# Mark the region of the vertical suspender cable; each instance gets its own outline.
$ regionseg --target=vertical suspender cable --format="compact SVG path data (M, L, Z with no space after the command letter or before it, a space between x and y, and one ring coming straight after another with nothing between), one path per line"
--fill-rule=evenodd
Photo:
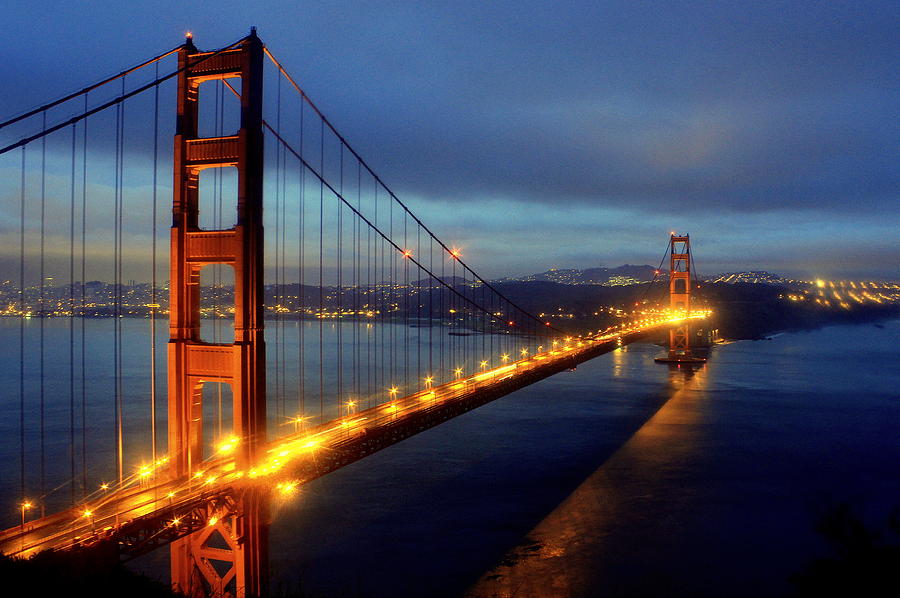
M73 123L71 131L70 203L69 256L69 311L68 315L69 335L69 432L70 480L70 501L73 507L75 503L75 480L76 476L75 463L75 382L75 333L74 329L75 307L74 289L75 285L74 267L75 233L75 195L76 139L77 127Z
M324 184L320 179L319 208L319 275L318 279L319 303L318 315L319 327L319 387L320 409L320 423L324 423L325 419L324 388L324 358L323 353L324 331L324 323L323 316L324 310L323 271L324 263L323 259L324 249ZM320 172L324 174L324 120L320 125Z
M404 259L403 264L404 274L403 289L402 293L404 299L403 303L404 307L404 344L402 349L404 360L404 376L407 385L410 385L409 370L409 272L409 259ZM407 222L406 215L403 213L403 246L405 251L409 253L409 249L407 233Z
M45 252L46 198L45 194L46 174L46 136L42 138L41 177L41 204L40 263L40 296L39 300L40 334L40 448L41 507L42 517L46 511L44 502L45 492L45 423L44 419L45 403L45 357L44 344L46 311L45 306ZM46 111L43 111L43 130L46 130Z
M26 146L22 146L21 159L20 200L20 254L19 291L19 421L20 477L20 499L25 502L25 416L24 369L25 359L24 344L25 300L25 212L26 184L25 176L26 170Z
M300 191L298 211L298 267L299 293L298 344L298 388L300 417L305 418L305 376L304 349L305 308L305 290L304 247L305 237L304 233L305 225L305 212L306 170L301 161L300 166ZM304 109L305 101L301 97L300 108L300 122L299 145L301 156L304 148Z
M287 247L286 243L288 226L287 221L287 168L286 153L282 146L281 151L281 161L279 165L281 192L281 213L280 217L281 229L280 254L281 258L280 265L281 270L280 277L282 288L282 302L286 304L287 300L286 290L287 284L286 278L287 274ZM281 384L280 394L282 415L287 415L287 379L286 348L286 333L284 316L282 315L280 321L281 328L279 345L281 374L280 376ZM281 80L279 76L279 104L278 117L280 123L280 88Z
M358 400L361 394L360 351L360 283L361 245L360 221L358 217L354 217L353 222L354 233L353 252L353 300L354 322L353 352L354 392ZM357 210L361 209L361 166L357 160L357 199L356 203Z
M382 240L376 236L373 245L373 281L375 320L376 327L373 331L373 352L374 375L376 393L380 394L381 388L385 386L384 381L383 334L384 302L382 282L383 278L383 257L381 252ZM373 187L374 221L378 226L378 187L376 182Z
M81 317L81 362L81 446L82 494L87 492L87 471L86 396L86 293L85 285L86 281L86 237L87 161L88 120L86 117L83 128L82 163L81 231L81 307L80 311ZM85 113L88 106L88 94L85 92L84 99Z
M390 337L389 350L389 370L392 385L396 384L395 363L395 333L394 316L392 313L389 330ZM393 309L395 298L395 271L396 255L393 249L389 248L390 270L389 305L389 314ZM389 240L394 241L393 227L394 225L393 214L393 208L394 202L388 197L389 209ZM406 392L406 387L402 390Z
M420 267L416 272L416 321L420 325L416 330L416 371L421 373L422 369L422 277L424 274ZM422 227L416 224L416 253L422 256ZM430 377L433 373L429 368L428 374ZM428 327L431 330L431 321Z
M150 351L150 417L151 453L154 466L153 472L156 472L157 454L156 413L156 340L157 288L157 248L158 184L159 92L158 84L154 89L154 113L153 162L152 189L152 207L151 290L150 327L151 344ZM158 79L158 63L155 63L155 79Z
M433 335L435 315L434 313L433 300L435 282L433 278L433 274L430 274L428 278L428 317L429 321L428 334L428 368L430 372L434 372L433 357ZM433 251L434 245L433 238L429 238L429 274L434 272L433 255ZM440 324L440 318L437 323ZM441 287L436 287L440 290Z
M343 366L342 309L343 279L342 275L343 259L343 247L342 240L343 234L342 205L340 201L336 202L337 214L337 310L338 315L336 328L337 344L337 394L339 402L343 401ZM343 187L344 169L343 144L340 148L339 166L340 170L339 179L339 192L343 196ZM350 415L348 404L348 416Z
M442 285L437 285L439 296L439 314L438 321L440 326L439 335L439 362L438 366L441 372L444 368L446 339L453 338L447 336L447 332L444 325L444 319L446 316L446 307L444 299L446 294L445 289ZM446 282L446 262L442 252L440 252L441 268L441 280Z
M372 242L372 228L367 226L366 243L367 262L366 267L366 303L367 315L370 311L374 316L377 312L377 306L375 299L373 283L374 255L374 250ZM368 407L372 406L373 395L376 391L377 385L377 380L374 376L374 337L378 330L372 330L369 322L373 322L376 320L367 320L366 333L366 361L367 395L369 399ZM375 385L373 388L373 378ZM375 402L377 405L377 397Z
M280 419L284 416L281 393L280 335L282 331L281 323L282 319L281 310L283 300L281 295L282 291L280 262L281 206L281 180L280 176L282 147L280 143L276 143L275 170L275 207L274 264L275 273L273 298L275 305L275 313L274 334L275 340L274 353L275 361L274 365L275 373L275 399L276 417ZM276 107L276 129L280 135L281 106L281 76L277 80Z
M124 138L124 104L120 102L117 106L115 200L116 204L115 217L115 248L114 253L115 269L115 322L114 326L115 348L115 362L116 450L118 484L122 485L124 478L123 434L124 407L122 393L122 327L121 323L122 307L122 288L123 284L122 261L123 186ZM125 78L122 77L122 96L125 92Z

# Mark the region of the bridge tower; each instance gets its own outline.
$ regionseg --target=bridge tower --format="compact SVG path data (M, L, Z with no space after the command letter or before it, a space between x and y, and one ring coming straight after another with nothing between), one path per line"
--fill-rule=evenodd
M189 36L179 53L176 132L174 139L174 184L170 268L170 338L168 346L168 446L171 478L193 476L204 458L202 389L204 382L224 382L232 388L233 435L239 439L236 448L236 467L246 470L266 441L263 263L263 138L262 134L263 46L254 29L249 36L233 48L216 53L199 52ZM238 491L233 505L226 512L209 505L206 516L211 525L171 545L171 569L173 588L190 596L264 596L267 578L268 518L266 497L251 488ZM234 269L234 343L212 344L200 338L200 270L208 264L228 264ZM199 176L202 169L232 167L237 169L236 226L225 230L201 230L199 226ZM226 79L240 80L240 124L237 134L211 138L198 138L199 96L203 82Z
M668 356L655 359L659 362L676 363L697 363L706 362L704 358L695 356L690 347L691 333L690 318L691 312L691 258L690 239L688 234L680 235L673 233L670 236L670 266L669 283L670 309L672 313L682 316L683 320L670 330L670 340Z

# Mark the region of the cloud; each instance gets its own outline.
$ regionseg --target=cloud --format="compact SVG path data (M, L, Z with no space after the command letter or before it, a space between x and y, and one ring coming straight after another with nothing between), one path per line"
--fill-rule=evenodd
M443 2L340 6L324 2L253 7L226 2L219 14L169 1L126 10L119 2L90 12L19 7L10 10L9 23L27 39L56 41L10 48L8 82L29 92L0 97L0 112L13 113L87 83L179 42L184 29L194 29L200 47L216 47L245 33L249 21L339 129L384 178L442 236L491 247L485 268L532 270L527 264L580 265L592 256L591 242L608 265L629 250L640 258L672 226L715 240L721 266L760 262L814 264L812 255L835 242L826 229L872 250L870 264L881 262L891 249L864 243L885 234L879 224L900 227L900 124L897 119L900 7L895 2L829 3L786 0L754 3L697 2L649 3L621 2ZM748 252L735 232L750 228L762 248L784 243L783 253ZM785 235L795 221L816 222L792 243ZM169 89L161 100L165 124L173 103ZM99 53L87 34L118 50ZM152 18L154 28L133 28L133 21ZM109 128L99 128L95 132L111 149ZM139 128L138 111L131 110L126 123ZM67 47L67 60L60 60L56 48ZM270 106L275 93L271 84L266 91ZM147 143L129 151L148 153ZM862 256L853 266L867 267Z

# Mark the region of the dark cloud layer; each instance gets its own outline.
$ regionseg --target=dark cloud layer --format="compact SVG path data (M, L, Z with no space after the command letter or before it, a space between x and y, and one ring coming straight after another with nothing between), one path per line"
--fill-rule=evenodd
M181 32L192 28L201 47L214 47L243 35L251 23L329 115L401 195L424 200L433 217L442 221L441 205L503 200L550 214L566 205L575 210L626 210L631 217L686 222L720 244L721 217L731 215L735 228L749 215L771 218L772 231L791 218L858 227L873 220L900 225L900 127L897 116L900 101L900 5L896 2L527 2L265 3L264 7L224 2L208 8L177 3L94 3L88 12L80 5L24 5L8 9L7 25L19 34L19 43L8 43L6 80L13 87L29 91L0 97L0 113L15 113L179 42ZM797 270L815 265L808 258L834 243L834 238L807 228L798 239ZM871 256L878 272L900 275L891 262L890 239L876 238ZM785 259L763 252L750 256L734 251L721 264L758 258L783 267ZM554 260L579 259L574 251L557 250ZM497 237L514 235L495 217ZM540 249L555 250L549 239Z

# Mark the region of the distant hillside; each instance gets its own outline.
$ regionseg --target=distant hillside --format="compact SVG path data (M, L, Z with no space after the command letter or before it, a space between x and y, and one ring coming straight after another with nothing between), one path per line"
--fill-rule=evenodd
M597 267L583 270L575 269L560 269L554 268L544 272L518 277L510 277L504 278L499 282L549 282L570 285L596 285L613 286L635 284L652 280L656 272L654 267L647 265L633 265L627 264L615 268Z

